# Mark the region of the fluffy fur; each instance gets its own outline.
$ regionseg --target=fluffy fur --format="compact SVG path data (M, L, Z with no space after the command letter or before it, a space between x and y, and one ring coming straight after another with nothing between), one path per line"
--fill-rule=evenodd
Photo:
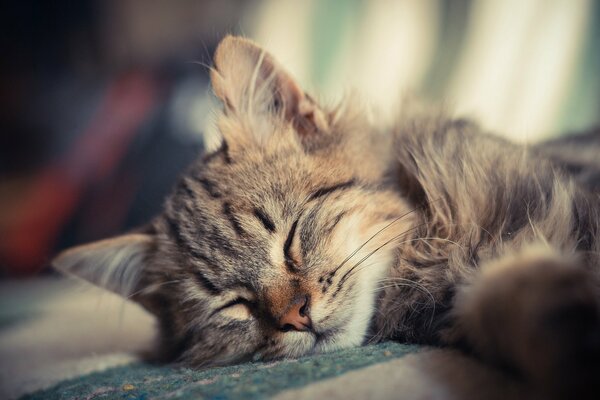
M589 393L600 366L600 310L597 272L600 260L600 214L597 174L600 164L593 157L574 173L574 158L566 159L553 143L527 149L483 132L472 122L454 119L442 111L416 111L405 107L394 126L382 129L370 125L352 98L333 110L322 107L303 91L270 55L246 39L228 37L219 45L211 75L214 91L224 104L217 121L221 147L199 158L181 178L165 203L164 212L139 233L73 249L56 258L55 266L136 300L157 316L161 329L160 350L164 358L197 366L225 364L244 360L289 357L359 345L368 341L392 340L460 346L485 359L507 367L549 393ZM311 320L308 325L284 323Z

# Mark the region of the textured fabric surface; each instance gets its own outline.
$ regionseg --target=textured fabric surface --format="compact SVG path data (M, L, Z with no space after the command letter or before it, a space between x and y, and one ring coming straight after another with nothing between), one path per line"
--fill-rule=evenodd
M527 398L508 377L454 350L426 348L395 343L384 343L319 355L267 363L249 363L228 367L193 370L170 365L152 365L139 361L138 354L153 343L153 319L135 305L88 285L83 286L61 279L40 278L32 281L0 282L0 399L195 399L256 399L260 398L297 399L325 398L330 399L510 399Z
M164 366L155 366L139 363L115 368L63 382L48 390L44 390L25 397L27 399L81 399L121 398L128 399L167 398L196 399L200 398L221 399L258 399L268 397L291 388L298 388L320 380L339 376L349 371L402 356L417 351L419 347L392 343L385 343L326 354L305 357L295 360L285 360L267 363L248 363L235 366L197 370Z
M367 367L348 372L333 378L315 382L311 384L286 390L273 397L277 400L304 400L318 399L337 400L360 399L447 400L508 400L531 399L531 394L527 392L527 388L500 372L454 350L446 349L423 349L402 357L380 362Z
M55 384L60 381L107 368L130 363L137 360L136 354L151 346L154 333L152 317L134 304L94 287L62 279L38 278L33 280L0 282L0 399L11 399Z

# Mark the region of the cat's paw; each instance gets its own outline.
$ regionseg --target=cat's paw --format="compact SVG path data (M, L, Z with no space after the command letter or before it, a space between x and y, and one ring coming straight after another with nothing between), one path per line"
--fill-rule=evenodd
M542 256L517 257L503 260L486 271L463 298L462 311L470 332L471 342L480 353L515 369L529 382L547 396L562 398L600 398L600 313L599 288L596 278L589 272L572 262L556 257Z
M576 392L579 398L590 395L597 399L600 394L600 304L598 300L598 287L593 276L581 268L549 262L544 262L530 267L535 276L530 276L531 282L522 281L524 294L516 295L521 298L522 336L515 339L523 341L520 357L522 367L532 381L550 394L557 394L559 398L572 397Z

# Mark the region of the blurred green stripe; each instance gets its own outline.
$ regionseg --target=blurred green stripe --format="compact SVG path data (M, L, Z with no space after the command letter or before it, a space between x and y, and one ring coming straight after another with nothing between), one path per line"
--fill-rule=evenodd
M570 90L558 121L557 133L565 133L576 130L584 130L600 124L600 29L600 2L594 1L591 5L591 14L583 50L575 73L576 79Z
M323 87L329 79L333 71L334 62L339 56L343 40L356 31L356 26L358 23L360 14L367 2L359 0L325 0L319 2L318 7L314 7L314 14L312 18L311 45L312 52L310 74L311 72L311 80L321 87Z
M446 91L460 59L466 49L465 46L468 23L471 16L472 0L455 0L453 1L439 1L438 6L440 9L440 27L438 34L435 53L426 73L422 90L422 94L429 99L438 100Z

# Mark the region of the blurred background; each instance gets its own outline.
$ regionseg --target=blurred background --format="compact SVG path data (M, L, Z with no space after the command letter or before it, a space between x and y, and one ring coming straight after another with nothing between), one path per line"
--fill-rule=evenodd
M0 277L30 276L46 269L50 257L64 247L105 237L142 224L158 212L163 199L179 173L202 149L202 132L209 128L211 107L215 106L208 85L207 65L218 41L228 32L253 38L274 54L308 90L327 102L334 102L353 87L382 119L392 115L402 94L410 93L426 99L446 102L458 112L476 119L486 128L517 141L532 142L588 129L600 123L600 3L592 0L388 0L311 0L297 1L275 0L122 0L24 1L4 1L0 7L1 52L0 61Z

